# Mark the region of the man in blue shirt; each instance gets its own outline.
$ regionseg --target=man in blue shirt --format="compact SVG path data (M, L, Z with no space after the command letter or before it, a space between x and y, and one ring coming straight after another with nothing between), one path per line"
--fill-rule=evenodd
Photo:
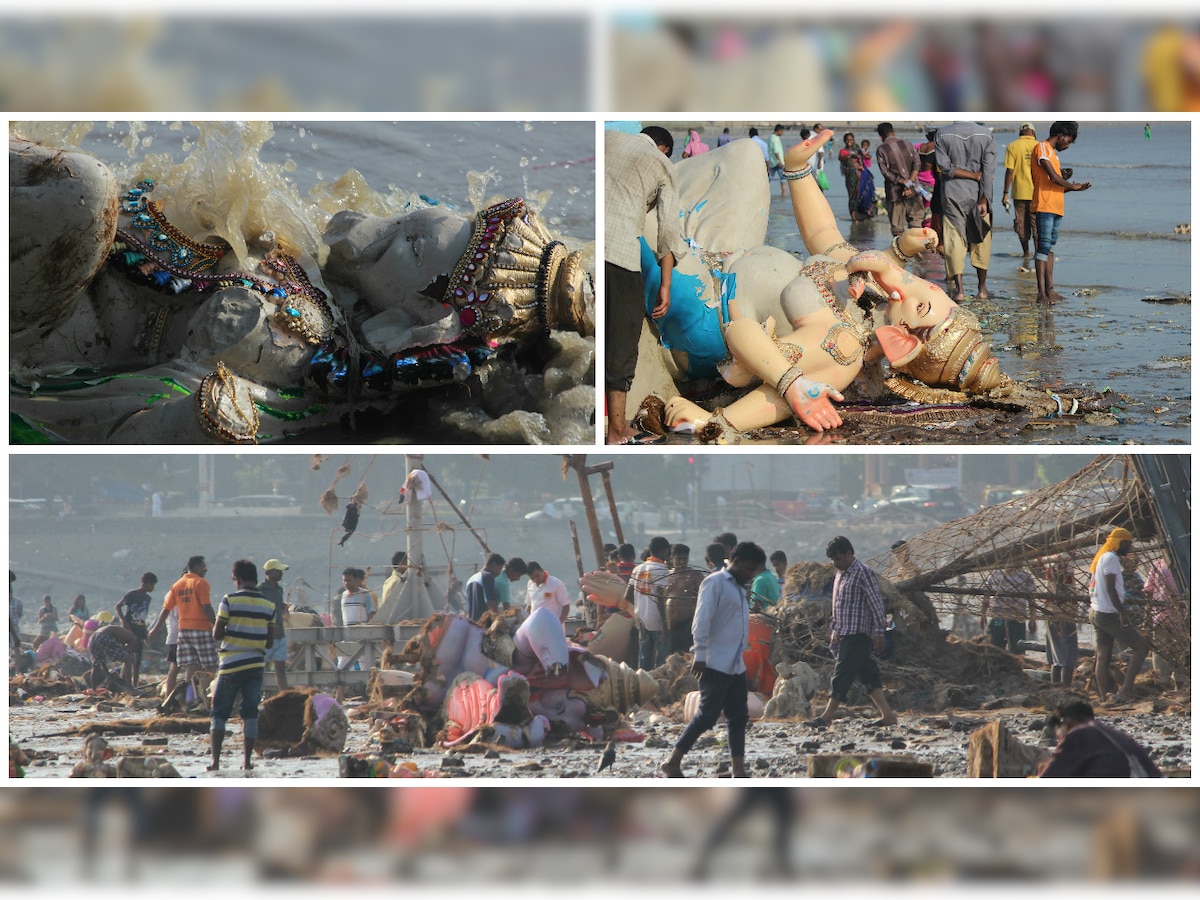
M488 558L483 569L469 578L465 586L468 617L473 621L477 621L487 612L496 613L500 612L499 597L495 586L497 578L503 571L506 562L504 556L493 552Z
M745 777L745 735L749 718L747 698L748 686L743 655L748 644L749 612L746 587L766 565L766 554L756 543L742 542L733 549L726 567L713 572L701 583L692 627L694 660L692 670L700 685L699 709L678 740L669 759L659 768L663 777L682 777L681 762L703 733L715 726L723 712L727 722L732 775L736 778Z

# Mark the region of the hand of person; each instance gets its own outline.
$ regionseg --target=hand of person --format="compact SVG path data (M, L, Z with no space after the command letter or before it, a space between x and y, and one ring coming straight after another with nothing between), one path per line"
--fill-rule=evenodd
M694 677L698 678L706 671L707 667L706 662L695 660L691 668L691 672Z
M821 147L834 133L832 129L825 129L817 134L811 136L806 140L792 146L785 151L783 164L786 169L793 170L802 169L817 152Z
M829 384L814 381L801 376L794 381L786 390L784 399L795 415L816 432L821 432L841 426L843 421L830 400L844 401L843 395Z
M671 303L670 289L660 287L658 294L658 302L651 312L651 318L656 320L661 318L667 314Z
M1072 183L1072 190L1077 191L1081 191L1089 189L1091 186L1091 182L1085 182L1081 183Z

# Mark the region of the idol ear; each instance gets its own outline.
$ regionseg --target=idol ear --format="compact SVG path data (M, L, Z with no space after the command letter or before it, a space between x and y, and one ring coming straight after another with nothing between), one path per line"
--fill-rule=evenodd
M892 366L908 364L917 356L921 346L919 339L906 330L897 326L889 325L878 328L875 333L883 350Z

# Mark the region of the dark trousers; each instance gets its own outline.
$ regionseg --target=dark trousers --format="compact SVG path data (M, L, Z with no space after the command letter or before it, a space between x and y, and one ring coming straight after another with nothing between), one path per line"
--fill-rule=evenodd
M847 702L850 688L857 678L869 694L882 686L882 680L879 668L873 654L874 644L871 636L863 633L839 636L837 658L831 684L831 695L841 703Z
M1005 649L1014 654L1023 655L1024 651L1019 646L1019 642L1025 640L1027 632L1025 622L1021 620L994 618L990 621L988 631L991 642L994 646Z
M645 290L641 272L633 272L607 262L605 266L606 294L605 325L606 348L605 387L609 390L629 392L638 360L638 345L646 312Z
M745 673L729 674L708 668L699 676L700 700L699 709L678 740L675 748L687 754L702 734L715 726L723 712L728 728L728 743L731 757L740 758L745 756L745 736L748 720L748 685Z

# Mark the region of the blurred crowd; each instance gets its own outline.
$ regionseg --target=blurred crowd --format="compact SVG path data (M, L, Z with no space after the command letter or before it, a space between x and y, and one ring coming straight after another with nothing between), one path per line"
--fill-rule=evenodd
M872 111L881 113L905 110L1025 112L1068 110L1076 112L1133 111L1182 112L1200 110L1200 23L1147 14L1036 17L1008 16L1002 19L978 19L930 10L929 17L886 20L862 18L743 17L722 19L680 15L618 19L612 23L608 108L671 111L738 110Z
M1168 791L1138 789L961 787L947 790L877 785L867 791L786 786L616 789L572 786L479 787L448 785L398 788L268 787L10 788L0 794L0 883L42 886L180 883L181 876L195 887L305 880L315 884L502 885L639 885L652 888L697 883L761 882L783 870L785 884L896 882L923 885L994 882L1119 884L1152 881L1163 891L1200 880L1200 805L1195 788L1180 785ZM787 793L787 803L746 803L750 791Z
M0 14L0 101L8 111L383 111L554 111L625 110L857 111L1184 112L1200 110L1200 22L1149 11L1109 15L1009 16L986 20L944 11L912 18L747 15L719 19L702 10L677 13L578 12L543 15L518 2L510 11L469 15L384 13L354 8L336 15L295 12L287 17L221 12L137 16Z

